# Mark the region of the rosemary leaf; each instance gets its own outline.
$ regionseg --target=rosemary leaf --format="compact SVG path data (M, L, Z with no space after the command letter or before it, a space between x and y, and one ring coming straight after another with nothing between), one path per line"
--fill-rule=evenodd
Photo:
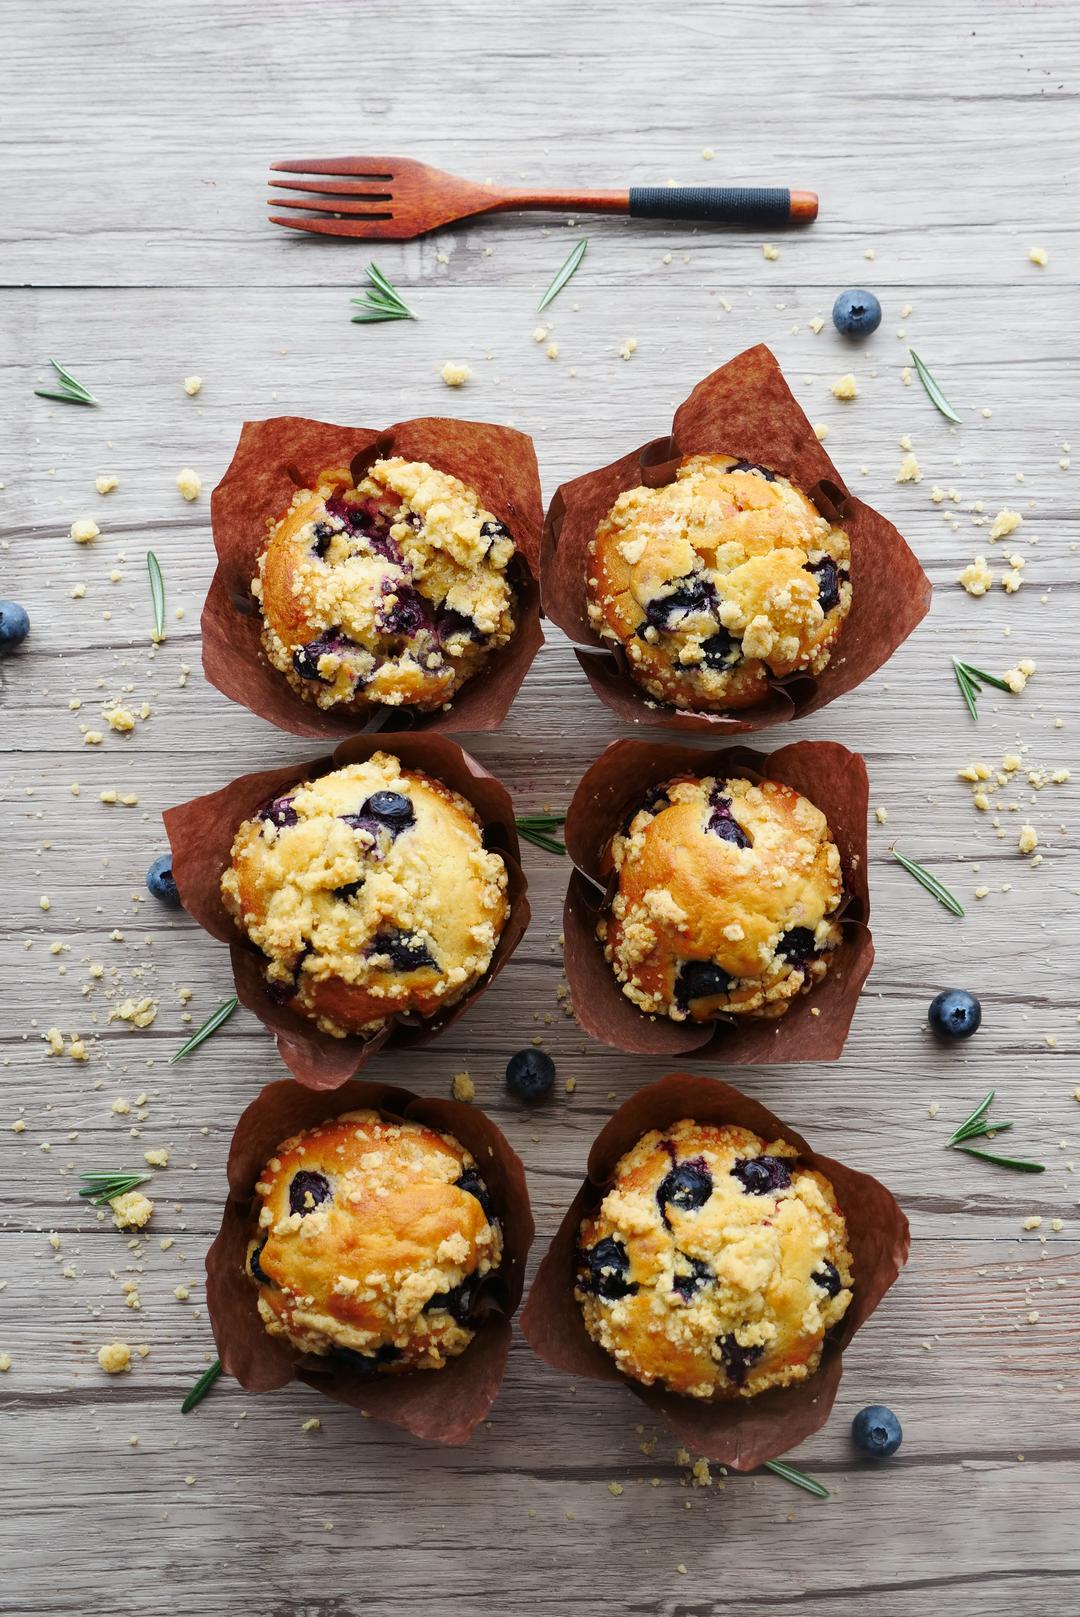
M765 1461L765 1468L787 1481L803 1489L818 1498L825 1499L830 1497L828 1489L818 1481L799 1469L784 1462L775 1460Z
M417 317L382 271L372 262L367 267L366 273L376 292L366 294L373 304L377 299L379 303L389 305L398 310L400 318L416 319Z
M962 425L961 420L945 397L935 379L914 350L909 349L909 353L921 382L928 396L937 409L951 422Z
M96 399L65 390L34 389L35 395L46 399L57 400L82 405L92 406L98 403Z
M565 823L566 816L562 814L536 815L530 815L517 816L516 823L519 828L546 829L557 828Z
M571 251L537 305L537 312L542 311L559 293L579 268L588 247L588 238L583 238Z
M938 902L955 915L962 917L966 914L958 900L941 882L922 866L902 854L894 847L891 851L894 857L908 873L914 877Z
M168 1064L172 1065L189 1054L199 1045L212 1034L228 1019L238 1006L238 998L234 995L215 1010L200 1027L169 1059Z
M1013 1127L1013 1122L982 1119L974 1125L957 1132L953 1139L948 1142L950 1146L964 1141L980 1137L992 1137Z
M79 1195L90 1200L91 1205L97 1206L106 1205L117 1197L123 1195L149 1180L151 1174L119 1170L113 1171L83 1173L79 1177L87 1183L79 1191Z
M946 1144L950 1145L954 1144L968 1127L981 1121L985 1117L994 1098L996 1091L992 1088L970 1114L957 1128L953 1135Z
M207 1394L222 1372L221 1360L215 1359L211 1365L203 1372L184 1399L181 1405L181 1412L185 1414L195 1407Z
M364 313L356 314L351 317L352 323L372 323L403 320L416 317L402 312L372 308Z
M516 823L518 831L523 838L543 850L560 855L565 855L566 851L564 844L545 834L543 830L535 828L518 820Z
M980 684L988 684L1007 693L1011 688L1004 679L988 673L969 664L959 663L970 680ZM959 661L954 658L954 663Z
M955 1148L976 1158L1017 1171L1029 1173L1041 1173L1045 1171L1045 1165L1021 1159L1001 1156L963 1144L959 1144Z
M165 603L164 580L158 559L153 551L147 551L147 561L154 615L154 639L159 642L164 639L164 619Z
M98 401L94 395L55 359L50 358L49 362L60 378L61 390L54 391L42 389L34 389L35 395L86 405L97 405Z
M964 665L954 658L953 660L956 679L970 714L973 720L978 721L977 698L980 688L972 682Z

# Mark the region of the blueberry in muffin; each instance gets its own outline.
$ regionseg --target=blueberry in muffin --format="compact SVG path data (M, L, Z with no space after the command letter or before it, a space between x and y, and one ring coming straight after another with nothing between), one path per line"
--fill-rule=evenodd
M499 1266L502 1255L502 1231L473 1158L456 1139L413 1122L385 1118L371 1110L344 1114L280 1143L254 1187L261 1202L256 1232L247 1247L246 1272L258 1289L258 1312L269 1335L284 1337L303 1353L331 1355L364 1377L440 1367L466 1349L475 1334L474 1310L478 1288Z
M402 766L397 757L382 752L297 787L239 825L221 885L224 903L243 933L266 956L266 992L333 1035L372 1035L397 1013L429 1018L461 999L487 971L509 912L506 868L500 854L484 849L482 827L473 806L438 780Z
M649 1131L616 1165L612 1185L598 1209L581 1222L574 1289L588 1333L629 1377L699 1399L746 1398L807 1379L818 1368L826 1332L841 1321L851 1302L854 1279L845 1222L832 1185L821 1173L803 1165L795 1149L782 1139L769 1142L741 1126L701 1124L687 1118L666 1129Z
M624 994L644 1012L677 1020L709 1021L722 1014L775 1018L825 976L842 932L835 915L844 897L841 859L824 815L805 797L779 782L682 776L651 790L643 806L632 812L603 855L600 872L617 883L596 930Z
M515 550L512 536L464 482L425 463L394 458L378 460L355 485L348 467L329 468L294 496L291 506L269 530L252 587L263 617L262 641L266 655L300 695L320 708L365 711L381 703L427 711L441 707L515 631L514 597L508 573Z
M769 469L725 455L694 455L680 462L674 482L658 488L639 487L625 491L600 523L590 547L589 620L603 639L623 646L630 674L653 696L678 708L717 711L750 706L767 696L768 681L799 673L817 675L825 668L851 604L850 546L844 529L833 526L797 487Z

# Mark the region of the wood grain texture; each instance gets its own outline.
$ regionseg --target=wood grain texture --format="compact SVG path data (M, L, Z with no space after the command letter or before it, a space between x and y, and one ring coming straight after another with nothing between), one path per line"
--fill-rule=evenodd
M889 1617L1031 1617L1078 1606L1078 1069L1075 665L1080 513L1063 443L1078 438L1076 17L1065 3L747 4L435 5L117 0L109 7L0 0L0 158L13 186L0 230L0 591L29 607L33 638L0 668L3 888L0 1180L2 1400L8 1464L0 1612L120 1617L152 1607L179 1617L468 1617L489 1609L602 1617L830 1616L854 1598ZM258 1401L223 1383L187 1418L178 1404L213 1349L202 1301L202 1257L217 1225L231 1124L258 1085L283 1071L263 1030L243 1013L184 1065L165 1065L184 1035L181 985L196 1025L230 989L225 949L143 896L144 869L164 845L160 809L242 772L318 753L228 704L199 675L198 612L212 566L207 500L246 418L287 411L370 425L431 412L509 421L535 434L545 489L667 429L673 407L708 369L760 339L769 342L853 489L896 521L934 579L933 613L889 666L853 695L764 745L821 735L863 750L887 825L870 824L876 963L842 1060L826 1066L745 1070L738 1080L832 1153L884 1178L910 1213L915 1238L910 1269L854 1344L830 1424L793 1457L834 1492L821 1504L765 1473L696 1490L628 1393L560 1379L517 1341L494 1418L464 1451L434 1451L293 1387ZM367 150L410 153L477 179L539 184L772 183L814 187L823 206L813 230L779 236L776 262L747 234L611 219L549 222L506 215L377 254L423 320L363 329L347 320L367 253L269 227L263 188L272 159ZM378 1058L371 1074L439 1094L462 1067L526 1161L543 1250L612 1104L664 1068L593 1046L558 1010L563 861L527 849L534 922L510 969L446 1039L406 1059ZM565 643L553 632L500 734L463 738L527 809L564 805L586 764L623 729L591 696ZM151 1239L133 1245L77 1201L76 1175L166 1145ZM1050 1167L1036 1180L942 1153L948 1130L994 1084L1020 1150ZM1000 840L954 771L1019 745L1029 765L1073 768L1072 785L1007 789ZM578 1089L529 1114L505 1096L505 1058L536 1032ZM931 993L956 981L981 993L985 1025L972 1045L941 1051L923 1026ZM996 672L1032 655L1039 672L1020 698L987 692L974 730L948 669L954 651ZM863 347L807 327L847 284L877 290L886 319ZM846 1435L854 1411L882 1399L902 1415L906 1442L890 1465L860 1465ZM976 552L1027 559L1023 590L972 601L954 579ZM580 274L546 313L558 360L532 339L538 297L581 233L592 243ZM902 376L901 325L964 419L953 429ZM891 839L949 881L969 913L950 918L888 858ZM103 400L96 412L33 398L54 354ZM147 546L165 570L169 638L151 655ZM117 1337L153 1348L125 1377L104 1378L95 1352ZM127 738L101 724L102 701L119 697L153 711ZM121 999L149 993L161 1007L145 1032L106 1018ZM973 502L1022 511L1024 527L994 547ZM49 1056L41 1035L51 1025L87 1038L89 1063ZM1030 816L1045 859L1033 870L1016 853L1017 826ZM924 480L897 487L901 435L911 435ZM203 476L203 499L185 505L173 482L182 465ZM438 380L447 358L474 368L461 393ZM84 550L66 532L86 512L103 532ZM834 401L831 380L853 369L859 399ZM146 1091L145 1120L109 1109ZM134 808L101 804L106 789L139 795ZM137 1279L142 1310L124 1307L126 1279ZM103 471L121 479L106 499L92 485ZM91 960L106 973L84 998Z

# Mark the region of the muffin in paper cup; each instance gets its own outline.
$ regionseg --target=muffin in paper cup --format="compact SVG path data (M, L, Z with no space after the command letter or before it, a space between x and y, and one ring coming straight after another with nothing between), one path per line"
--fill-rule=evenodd
M724 1082L675 1073L638 1091L617 1110L596 1138L589 1156L587 1177L571 1204L535 1276L522 1317L522 1330L536 1353L555 1368L580 1379L620 1382L664 1418L678 1439L698 1453L740 1471L751 1470L787 1452L826 1423L840 1383L843 1351L897 1278L909 1252L908 1220L890 1192L876 1179L813 1151L801 1134L756 1101ZM669 1129L681 1120L746 1128L769 1142L780 1139L797 1149L799 1163L822 1174L832 1185L845 1220L854 1277L851 1303L842 1319L825 1337L820 1365L808 1378L746 1398L708 1399L675 1394L658 1383L647 1385L621 1373L614 1360L588 1335L574 1290L579 1231L582 1220L598 1208L611 1185L616 1164L648 1131Z
M770 349L761 344L740 354L701 381L675 413L671 433L559 487L547 512L541 560L543 612L565 632L596 695L625 721L685 731L742 732L765 728L806 716L859 685L889 659L930 609L931 585L917 558L891 522L850 493L790 390ZM625 491L674 483L680 462L695 455L727 456L787 479L810 500L819 514L846 533L850 549L850 607L825 665L818 674L801 672L767 679L764 695L758 703L724 712L675 707L652 695L631 675L623 646L602 638L589 619L589 578L593 571L589 548L600 525Z
M301 736L337 739L371 729L491 730L500 726L541 644L538 569L543 506L534 446L528 435L500 425L439 418L416 418L381 430L337 425L300 417L285 416L244 424L234 457L211 499L211 519L218 562L202 612L203 667L208 680L224 694L280 728ZM379 705L363 710L343 706L322 708L304 699L282 671L271 664L262 643L263 612L252 591L270 526L285 516L298 490L313 488L321 472L331 467L349 468L355 482L377 461L393 457L424 462L464 483L513 537L515 552L506 573L513 592L515 622L512 634L444 704L426 712L407 705Z
M354 1080L346 1083L331 1097L315 1094L287 1080L267 1084L240 1117L233 1136L227 1166L229 1189L220 1229L206 1257L208 1310L223 1370L250 1392L263 1393L297 1380L333 1399L430 1441L463 1444L490 1409L503 1380L510 1342L512 1317L520 1301L534 1228L523 1165L499 1129L476 1107L445 1099L422 1098L394 1085ZM371 1110L387 1118L414 1122L455 1138L473 1155L501 1227L503 1247L500 1265L483 1280L474 1299L471 1321L476 1332L465 1350L438 1369L383 1376L361 1376L350 1365L320 1354L302 1353L288 1341L267 1334L257 1308L257 1291L248 1274L248 1246L256 1230L259 1174L283 1140L347 1113Z
M163 816L172 851L173 872L185 908L210 935L229 944L237 997L274 1035L283 1060L301 1084L320 1090L336 1088L354 1075L378 1049L410 1047L427 1043L465 1012L507 963L531 919L512 802L507 789L451 738L429 732L371 732L342 743L332 755L240 777L224 788L166 810ZM466 993L432 1018L395 1014L373 1035L338 1037L317 1027L314 1021L269 996L266 958L240 929L225 906L220 878L229 867L237 827L300 783L318 779L350 764L366 761L379 751L394 755L406 768L422 771L469 801L479 816L485 849L500 854L507 874L506 900L509 910L486 971Z
M569 807L565 827L566 846L574 862L564 906L564 961L574 1014L587 1034L628 1053L658 1056L694 1055L736 1064L835 1060L841 1053L862 987L873 961L867 865L868 778L862 757L837 743L802 741L766 755L742 746L714 749L626 739L610 744L581 779ZM605 848L653 787L684 774L781 782L808 799L825 817L840 857L844 896L833 917L843 936L829 955L829 971L776 1019L726 1014L706 1023L646 1014L627 998L597 935L597 922L606 914L616 883L601 870Z

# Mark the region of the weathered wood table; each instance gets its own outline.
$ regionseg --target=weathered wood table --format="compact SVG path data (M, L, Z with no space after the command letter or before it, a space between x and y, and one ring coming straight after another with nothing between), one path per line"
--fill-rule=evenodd
M27 604L33 637L0 667L3 736L2 1349L5 1471L3 1612L349 1617L356 1613L822 1614L851 1606L899 1617L1065 1612L1077 1606L1078 1209L1075 784L1033 786L1026 772L1076 768L1077 473L1066 468L1077 415L1076 18L1065 4L676 6L417 4L5 4L0 369L0 592ZM842 1061L735 1075L827 1150L883 1177L908 1209L915 1238L910 1268L851 1350L830 1424L792 1457L832 1490L821 1503L765 1472L692 1488L672 1442L621 1389L572 1384L539 1364L518 1337L492 1422L462 1451L427 1448L295 1387L259 1400L224 1382L187 1418L178 1404L214 1351L203 1304L202 1258L218 1219L233 1120L260 1084L284 1072L264 1031L245 1013L177 1068L166 1058L231 988L225 950L144 893L144 870L164 845L158 812L241 771L318 752L230 705L202 680L197 619L212 560L207 501L245 418L292 412L363 424L440 412L513 422L535 434L545 489L666 429L672 407L706 371L758 340L769 342L852 487L898 522L934 580L934 612L886 670L812 721L764 741L830 736L865 752L872 780L871 867L878 958ZM273 230L265 221L264 172L275 157L364 151L414 153L469 176L591 182L770 181L818 188L822 219L766 260L761 236L659 224L504 217L375 255L424 319L366 329L348 322L368 251ZM526 1160L543 1250L612 1105L664 1068L597 1047L558 1012L560 909L567 861L527 849L535 921L510 970L439 1044L371 1070L439 1095L461 1069ZM554 631L501 733L464 739L529 808L564 804L584 767L619 730ZM133 1245L76 1199L77 1175L166 1147L150 1238ZM992 1085L1016 1152L1048 1165L1029 1178L942 1149L952 1127ZM538 1031L559 1065L557 1098L529 1113L504 1091L506 1057ZM985 1025L972 1044L941 1049L924 1026L931 994L954 983L981 994ZM1039 669L1022 696L987 691L974 727L951 676L951 653L999 673L1030 656ZM906 1441L890 1464L860 1463L847 1434L854 1411L881 1399L901 1414ZM834 294L848 284L876 289L886 316L873 340L850 347L827 321ZM583 270L548 312L557 360L532 339L538 295L581 233L591 238ZM1027 562L1021 592L969 599L956 575L978 552L999 576L1016 552ZM1016 749L1024 763L981 814L957 769ZM949 883L968 911L955 920L888 857L892 839ZM34 398L54 355L99 395L97 411ZM168 640L152 657L145 550L160 556L168 594ZM913 344L963 417L953 428L902 374ZM118 1338L152 1349L117 1379L97 1369L97 1348ZM101 721L115 699L149 715L123 736ZM48 1028L83 1037L87 1062L48 1053ZM108 1014L147 996L159 1009L142 1031ZM186 505L174 483L185 465L202 475L203 498ZM995 545L988 525L1006 507L1024 525ZM1017 851L1019 825L1036 826L1041 866ZM473 368L460 393L439 380L447 359ZM89 513L102 533L84 549L67 532ZM909 436L923 480L896 485ZM851 370L859 397L839 403L830 384Z

